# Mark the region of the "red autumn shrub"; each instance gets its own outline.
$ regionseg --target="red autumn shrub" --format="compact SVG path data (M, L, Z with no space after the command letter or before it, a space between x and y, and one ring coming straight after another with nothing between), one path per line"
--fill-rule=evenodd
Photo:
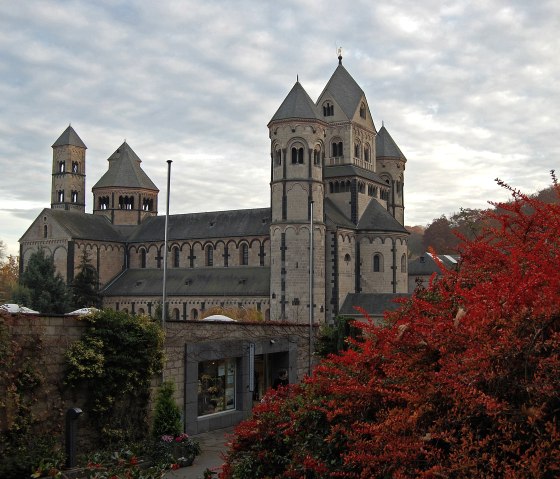
M511 189L513 200L490 213L489 226L478 239L462 244L462 260L458 271L446 271L425 290L420 290L397 312L387 316L387 325L379 328L370 321L362 325L363 339L343 353L323 361L303 384L269 394L255 409L252 418L237 426L221 479L266 478L555 478L560 476L560 214L560 205L543 203ZM560 191L553 175L557 195Z

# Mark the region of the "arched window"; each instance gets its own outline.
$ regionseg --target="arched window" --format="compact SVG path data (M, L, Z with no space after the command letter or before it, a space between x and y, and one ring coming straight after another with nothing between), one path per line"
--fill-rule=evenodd
M141 249L140 254L140 258L141 268L146 268L146 251L145 249Z
M78 199L78 192L74 190L71 193L71 202L73 203L77 203Z
M323 106L323 115L326 116L333 116L334 114L334 105L329 102L325 102Z
M370 162L370 149L369 145L365 145L364 148L364 159L366 162Z
M321 164L321 152L319 148L315 148L314 150L313 157L314 165L316 166L320 166Z
M245 242L241 245L240 252L240 264L243 265L248 265L249 263L249 259L248 246Z
M402 273L406 273L407 271L407 259L406 254L403 253L401 257L401 271Z
M180 313L178 308L174 308L172 312L172 318L175 320L179 320L180 318Z
M356 144L355 142L355 147L354 156L357 158L361 158L361 146L359 142L357 142Z
M373 258L373 271L376 272L383 272L383 257L380 253L376 253Z
M47 238L48 234L48 226L46 225L44 225L43 230L43 234L44 238Z
M274 156L275 160L275 164L278 166L280 166L282 162L281 159L281 150L279 149L275 151Z
M332 145L332 156L335 157L342 157L343 155L343 143L341 142L333 142Z
M58 193L58 201L60 202L64 202L64 192L63 190L59 190Z
M198 310L194 308L191 311L191 319L193 320L197 320L198 318Z
M144 308L139 308L138 311L138 313L136 314L141 315L145 315L145 311Z
M180 252L179 247L175 246L173 249L173 267L178 268L180 264Z
M65 171L65 163L64 161L60 161L58 164L58 170L60 173L64 173Z
M78 173L78 162L72 162L72 173Z
M213 265L213 256L214 250L213 246L209 245L206 248L206 266L212 267Z
M303 148L299 147L301 148L292 147L292 164L303 164Z
M151 211L153 208L153 199L147 198L143 198L142 203L142 209L145 211Z
M364 103L361 103L360 108L360 117L364 119L366 118L366 108Z

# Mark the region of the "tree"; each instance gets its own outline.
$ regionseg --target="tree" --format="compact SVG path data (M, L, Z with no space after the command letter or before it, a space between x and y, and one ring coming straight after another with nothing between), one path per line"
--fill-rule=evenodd
M88 250L84 250L80 264L80 269L72 284L73 303L76 308L91 307L100 307L101 303L101 299L98 288L99 280L97 271L90 263L90 259Z
M19 258L11 255L6 258L6 260L0 264L0 302L4 303L9 301L18 282L19 272Z
M158 390L155 401L155 406L153 422L152 435L155 439L159 439L164 435L178 436L182 432L181 415L181 411L174 401L173 396L175 389L174 383L169 381L165 381Z
M353 347L320 363L310 378L288 390L270 393L254 410L252 418L238 426L220 478L262 477L433 478L551 478L560 476L560 392L560 204L544 204L501 183L512 192L513 200L485 213L486 225L481 234L461 246L462 261L458 270L447 271L427 289L419 291L396 312L386 315L386 325L376 326L372 321L362 324L362 341L353 341ZM553 176L556 195L560 190Z
M14 300L31 308L39 311L45 314L62 314L68 311L68 295L66 286L62 277L56 270L52 257L45 254L44 249L40 249L31 255L20 282L26 290L20 290L14 294Z
M451 223L444 214L440 218L436 219L428 226L424 232L423 241L425 251L431 248L438 254L457 254L457 249L459 242L459 238L454 233L451 227Z

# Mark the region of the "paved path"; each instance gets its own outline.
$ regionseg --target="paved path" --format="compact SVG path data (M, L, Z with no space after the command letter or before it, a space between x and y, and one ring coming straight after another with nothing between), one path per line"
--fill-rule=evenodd
M164 477L166 479L203 479L203 474L206 469L219 469L223 462L222 455L227 449L228 436L232 434L234 428L227 428L197 435L192 437L200 442L201 450L201 454L196 457L192 466L181 468L177 470L167 472Z

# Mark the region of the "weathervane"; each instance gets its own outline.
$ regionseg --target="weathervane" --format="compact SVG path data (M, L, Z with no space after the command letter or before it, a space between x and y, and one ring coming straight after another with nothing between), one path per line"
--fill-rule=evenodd
M342 63L342 47L338 47L337 51L339 63L340 66Z

